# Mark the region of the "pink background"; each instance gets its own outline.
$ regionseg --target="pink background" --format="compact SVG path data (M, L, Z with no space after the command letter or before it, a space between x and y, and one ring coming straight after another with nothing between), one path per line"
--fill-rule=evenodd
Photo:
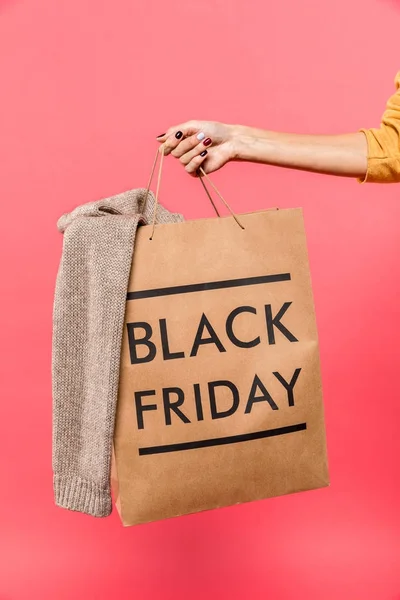
M336 0L331 2L283 0L132 1L124 0L11 0L0 2L0 48L1 106L0 117L1 371L0 466L2 490L0 512L0 600L136 599L141 600L299 600L394 600L400 598L399 367L399 319L400 186L359 186L357 182L251 165L231 165L213 177L237 211L274 207L304 206L319 328L332 485L329 489L255 503L124 530L116 513L101 521L53 506L51 458L51 317L54 283L63 240L56 230L56 218L77 204L145 185L155 149L155 137L171 125L189 118L209 118L299 132L336 133L377 125L397 72L400 5L393 0ZM163 204L192 218L213 214L201 189L174 160L168 159L162 194Z

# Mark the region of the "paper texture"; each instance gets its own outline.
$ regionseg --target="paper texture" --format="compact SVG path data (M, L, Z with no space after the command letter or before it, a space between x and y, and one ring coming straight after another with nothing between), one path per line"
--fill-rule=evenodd
M317 333L302 213L301 209L263 211L240 216L244 231L229 217L157 226L152 241L148 225L138 230L129 286L121 358L120 385L115 434L114 492L123 524L130 525L326 486L329 482L328 475Z

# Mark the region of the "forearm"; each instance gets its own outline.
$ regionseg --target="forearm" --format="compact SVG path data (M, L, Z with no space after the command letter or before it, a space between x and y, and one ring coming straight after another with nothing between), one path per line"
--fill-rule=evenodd
M360 178L364 178L367 170L368 158L368 150L366 138L363 133L356 133L340 135L305 135L273 132L238 126L233 137L234 153L234 160L254 162L319 173Z

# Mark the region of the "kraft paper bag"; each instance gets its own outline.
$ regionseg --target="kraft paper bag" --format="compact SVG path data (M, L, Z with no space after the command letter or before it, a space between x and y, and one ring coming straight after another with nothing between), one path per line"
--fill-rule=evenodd
M114 442L113 489L122 523L126 526L322 487L329 485L317 334L302 212L301 208L240 215L241 229L232 216L156 226L153 237L151 225L138 229L128 293L121 359L120 385Z

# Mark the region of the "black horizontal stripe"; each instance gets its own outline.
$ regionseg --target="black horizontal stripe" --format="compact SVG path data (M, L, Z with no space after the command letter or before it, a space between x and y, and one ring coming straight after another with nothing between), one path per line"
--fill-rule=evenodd
M134 300L173 295L230 288L287 281L291 280L290 273L281 273L283 274L268 275L253 277L220 281L204 283L183 285L131 292L127 292L127 300Z
M219 438L202 440L158 446L147 447L139 448L139 454L140 456L173 452L189 450L244 442L283 435L306 430L307 426L305 422L293 425L251 433Z

